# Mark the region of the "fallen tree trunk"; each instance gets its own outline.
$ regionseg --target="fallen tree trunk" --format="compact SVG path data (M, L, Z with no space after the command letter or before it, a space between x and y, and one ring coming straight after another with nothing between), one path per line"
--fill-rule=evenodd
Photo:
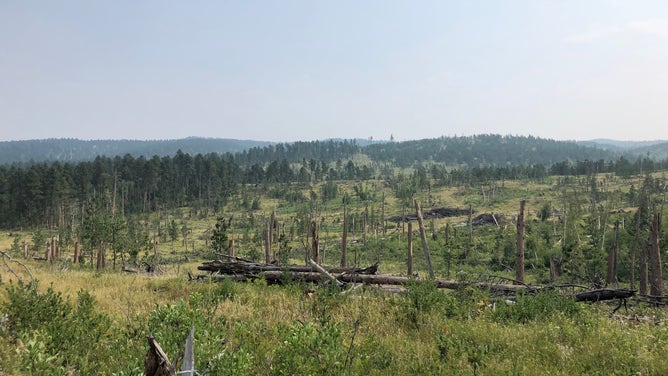
M597 290L579 293L575 295L575 300L578 301L591 302L595 302L607 300L622 299L626 299L631 297L635 295L636 291L628 289L600 289L602 290Z
M401 276L359 274L337 273L331 273L337 281L348 283L355 283L385 285L406 285L412 283L434 283L437 288L450 289L457 289L469 286L478 288L487 289L495 293L511 293L519 291L531 291L535 290L528 286L505 284L478 282L463 282L452 280L433 280L433 281L417 279ZM215 275L210 278L221 280L233 278L236 280L242 279L251 280L263 277L268 283L279 284L292 280L317 283L327 279L322 273L316 272L303 272L268 271L257 274L249 273L242 275L237 275L233 276L227 275Z
M241 274L271 272L280 272L303 273L314 272L315 268L311 266L282 265L250 263L244 262L227 262L216 260L217 261L206 262L196 268L199 270L213 272L223 274ZM378 270L378 263L365 268L345 268L335 267L327 270L331 273L336 274L341 274L345 273L352 274L376 274Z

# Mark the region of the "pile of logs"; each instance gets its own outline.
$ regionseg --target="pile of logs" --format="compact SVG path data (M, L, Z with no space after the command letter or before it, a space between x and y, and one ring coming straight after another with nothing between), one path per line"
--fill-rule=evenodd
M281 284L291 281L300 281L312 283L336 283L339 287L344 287L349 284L386 285L404 286L413 283L433 283L437 288L452 289L459 289L465 287L472 287L484 289L495 295L512 295L519 292L531 294L544 290L548 290L556 288L555 286L531 286L511 280L501 280L480 282L432 279L417 279L412 277L387 275L378 274L378 263L364 268L344 268L334 267L327 270L310 259L310 266L260 264L237 258L232 261L224 261L218 260L202 263L197 270L209 272L209 276L198 276L190 279L210 278L217 280L251 281L256 279L263 278L270 284ZM621 304L635 295L636 291L627 289L601 289L603 290L587 291L574 294L576 301L587 302L593 302L618 299Z

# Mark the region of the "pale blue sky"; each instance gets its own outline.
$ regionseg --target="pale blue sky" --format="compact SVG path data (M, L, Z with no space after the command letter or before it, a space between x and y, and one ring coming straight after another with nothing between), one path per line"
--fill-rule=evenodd
M171 139L193 136L282 141L334 138L415 139L486 133L535 136L558 139L612 138L630 140L668 139L668 1L509 0L487 1L161 1L0 1L0 140L55 138L108 139Z

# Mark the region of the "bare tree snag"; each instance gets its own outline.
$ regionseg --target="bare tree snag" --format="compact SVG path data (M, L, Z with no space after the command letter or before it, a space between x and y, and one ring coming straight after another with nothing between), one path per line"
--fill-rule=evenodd
M56 246L55 237L52 236L50 240L51 248L50 246L51 254L51 260L53 260L57 259L58 255L57 253Z
M524 255L525 251L524 232L524 212L525 208L526 200L520 200L520 206L519 213L517 219L517 242L516 265L516 280L524 284Z
M74 252L73 263L76 264L79 262L79 243L80 242L76 241L74 247Z
M614 225L614 229L615 237L613 246L609 248L608 255L608 263L606 283L609 285L617 282L616 267L618 248L619 223L620 221L616 221Z
M317 227L317 222L314 218L311 222L311 229L312 251L312 257L315 261L318 265L321 261L320 260L319 243Z
M413 274L413 239L412 224L410 221L408 224L408 234L407 267L407 272L408 276L412 276Z
M228 242L228 256L232 258L235 257L234 240L235 239L229 239Z
M381 201L381 212L382 232L384 238L386 235L386 228L385 209L385 194L383 191Z
M659 243L661 220L661 213L655 213L650 228L650 247L649 252L651 276L650 279L650 294L653 296L662 296L662 271L660 251Z
M344 212L342 237L341 250L341 261L340 265L342 268L347 267L347 247L348 225L348 221L347 208L344 203Z
M265 259L265 263L268 264L271 262L271 234L270 236L271 231L269 225L267 225L267 229L265 231Z
M104 269L105 267L105 252L104 245L102 241L99 241L99 247L97 256L96 271L100 271Z
M272 260L276 260L276 248L278 247L273 247L273 245L274 241L278 241L278 236L274 236L274 230L276 226L275 210L274 212L273 210L270 219L268 233L269 233L268 238L268 242L270 249L271 258Z
M468 235L468 242L469 240L468 246L468 250L472 249L473 245L473 227L472 214L473 212L472 205L469 205L468 212L468 230L469 234ZM468 252L467 255L468 257Z
M640 295L648 295L648 286L649 282L648 271L648 250L646 244L642 244L639 248L640 257L639 258L639 291Z
M630 289L634 290L635 286L635 279L636 259L636 255L638 252L640 238L639 233L640 229L641 213L641 209L639 208L636 214L637 218L635 228L635 232L634 241L631 246L631 256L630 279Z
M414 203L418 220L423 249L425 254L429 275L431 279L435 279L435 276L432 265L430 255L426 234L423 221L422 211L418 202L415 198Z

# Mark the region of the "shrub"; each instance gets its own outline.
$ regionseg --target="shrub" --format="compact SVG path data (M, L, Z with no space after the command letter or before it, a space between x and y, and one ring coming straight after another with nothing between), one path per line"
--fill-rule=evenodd
M554 292L545 291L547 292L540 292L534 295L518 294L515 304L497 304L495 309L491 313L493 319L498 322L502 322L525 323L541 319L547 319L556 315L561 314L571 317L579 315L581 311L581 307L573 298L561 295Z
M7 329L12 338L23 343L17 352L23 370L38 374L44 374L44 367L48 364L55 373L59 369L76 370L76 373L89 374L95 372L97 364L110 362L115 353L108 348L116 342L109 330L111 322L107 315L96 310L94 298L86 291L78 291L76 303L72 304L69 299L65 299L50 286L43 294L38 291L38 281L26 284L20 283L16 286L9 286L7 290L8 299L1 308L9 317Z

